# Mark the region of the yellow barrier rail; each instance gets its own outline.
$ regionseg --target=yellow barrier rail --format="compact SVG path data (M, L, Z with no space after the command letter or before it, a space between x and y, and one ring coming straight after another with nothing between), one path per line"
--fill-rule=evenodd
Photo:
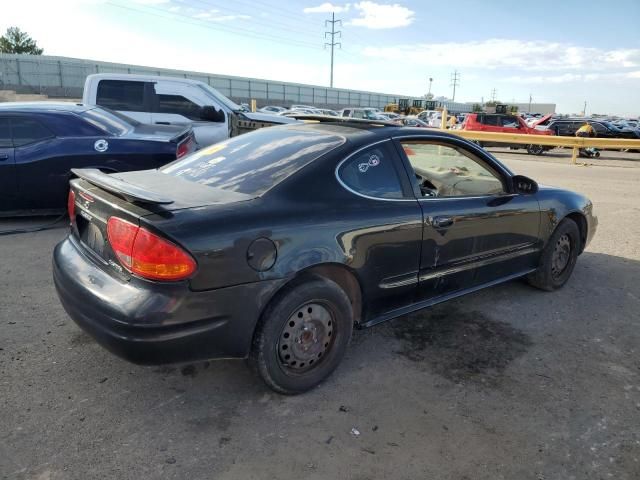
M630 139L593 138L585 137L573 137L549 135L514 134L451 129L449 132L469 140L482 141L494 143L533 145L551 146L573 148L572 163L576 165L579 149L589 148L610 149L614 150L619 149L630 149L640 151L640 140ZM443 120L445 117L446 111L443 111Z

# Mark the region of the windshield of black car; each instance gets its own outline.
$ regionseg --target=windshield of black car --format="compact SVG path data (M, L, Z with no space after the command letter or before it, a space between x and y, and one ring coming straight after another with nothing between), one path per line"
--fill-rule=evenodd
M140 124L140 123L119 113L105 108L101 107L87 110L79 113L80 117L100 129L114 136L121 136L132 130L136 126Z
M255 196L259 196L307 164L344 143L345 139L341 136L295 128L267 127L207 147L161 168L161 172L217 188L234 191Z

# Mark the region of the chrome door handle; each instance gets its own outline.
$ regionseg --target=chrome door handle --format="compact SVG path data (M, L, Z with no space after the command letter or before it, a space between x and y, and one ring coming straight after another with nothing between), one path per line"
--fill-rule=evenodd
M453 217L444 216L441 216L437 217L429 217L429 222L433 227L438 228L447 227L453 225L454 221Z

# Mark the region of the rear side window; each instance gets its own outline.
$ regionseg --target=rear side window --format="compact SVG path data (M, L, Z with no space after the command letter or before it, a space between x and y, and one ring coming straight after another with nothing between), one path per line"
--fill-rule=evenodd
M17 147L44 140L51 138L54 136L52 132L45 127L39 122L31 119L23 118L12 118L11 121L13 141L14 146Z
M201 120L201 110L200 106L180 95L175 95L157 94L157 113L176 114L181 115L192 120Z
M338 172L339 177L347 187L356 192L370 197L396 199L403 198L403 191L396 167L398 159L393 150L390 141L372 146L357 153L342 164Z
M11 132L9 122L9 120L5 118L0 118L0 148L7 147L12 147Z
M97 104L114 110L129 111L144 111L144 96L145 82L113 80L100 80L98 85L97 94Z
M479 121L483 124L493 126L499 126L499 117L496 115L481 115L483 116L478 116Z
M105 132L115 136L123 135L131 130L140 123L117 112L102 108L94 108L80 113L79 115L87 122Z
M161 168L161 172L221 189L234 191L254 196L259 196L312 161L344 143L345 139L338 135L316 132L305 129L269 127L235 137L229 140L212 145Z

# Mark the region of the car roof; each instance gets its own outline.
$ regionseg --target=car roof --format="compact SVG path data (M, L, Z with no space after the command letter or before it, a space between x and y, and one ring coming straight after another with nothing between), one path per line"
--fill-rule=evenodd
M121 80L142 81L152 82L157 81L178 81L181 83L197 85L198 84L206 84L206 83L198 80L190 79L178 76L162 75L164 76L154 75L135 74L121 73L101 73L97 74L92 74L87 77L93 79Z
M80 113L94 108L96 107L70 102L43 102L12 102L0 103L0 112L23 112L27 113L32 112L65 112Z
M460 138L454 135L439 129L428 129L417 127L408 127L389 122L346 119L344 121L340 120L330 121L324 121L317 123L303 123L289 124L271 128L281 128L299 131L304 130L325 134L341 136L355 144L365 144L378 140L382 140L396 136L413 136L441 138L443 137Z

